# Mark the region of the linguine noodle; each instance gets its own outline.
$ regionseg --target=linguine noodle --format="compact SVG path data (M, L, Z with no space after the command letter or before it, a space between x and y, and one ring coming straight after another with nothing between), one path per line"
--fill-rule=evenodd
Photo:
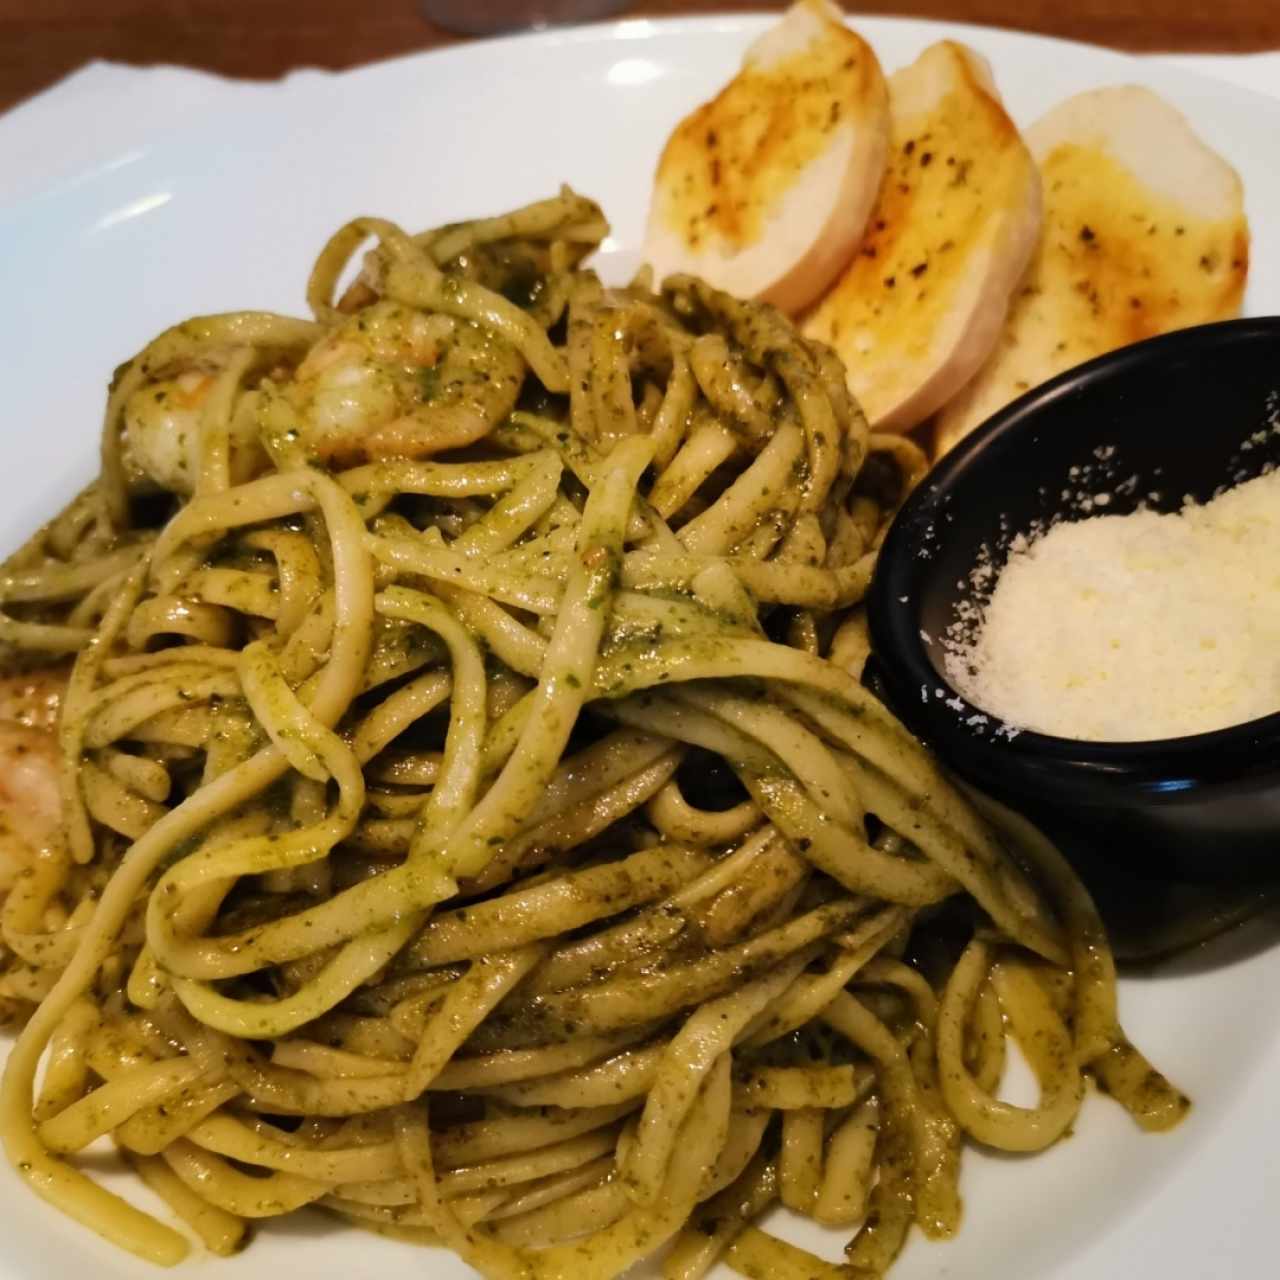
M14 669L74 656L56 735L64 824L4 899L1 997L25 1024L4 1073L0 1125L7 1153L33 1191L124 1249L166 1265L187 1253L187 1237L108 1192L77 1167L76 1155L108 1135L147 1184L213 1253L237 1250L250 1222L314 1205L362 1226L449 1248L490 1278L612 1277L664 1246L668 1280L695 1280L719 1260L749 1276L880 1275L916 1224L936 1238L957 1230L961 1142L1035 1152L1069 1130L1092 1076L1151 1129L1174 1123L1187 1104L1123 1039L1107 942L1088 896L1055 851L1022 822L962 793L859 680L868 645L861 603L887 521L926 466L910 441L870 434L835 358L768 307L737 301L688 277L608 289L579 264L606 231L597 206L570 192L511 213L413 236L371 217L344 226L321 253L308 289L312 322L252 313L197 318L166 332L118 372L107 405L100 478L10 561L0 587L0 636ZM853 1234L844 1268L819 1262L758 1225L774 1204ZM1032 1108L997 1097L1010 1035L1041 1085ZM370 238L375 244L340 299L339 277Z

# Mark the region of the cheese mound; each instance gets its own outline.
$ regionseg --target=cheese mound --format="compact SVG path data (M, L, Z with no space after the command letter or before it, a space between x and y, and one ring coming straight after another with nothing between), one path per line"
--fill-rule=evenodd
M1100 741L1155 740L1225 728L1280 710L1280 472L1272 472L1172 515L1144 511L1060 523L1038 538L1017 542L968 643L952 634L946 659L947 677L973 703L1009 724L1067 738Z

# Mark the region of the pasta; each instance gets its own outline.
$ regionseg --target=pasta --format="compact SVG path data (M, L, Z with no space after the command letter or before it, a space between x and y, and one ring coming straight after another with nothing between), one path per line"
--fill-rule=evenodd
M1149 1129L1173 1124L1187 1105L1122 1036L1107 945L1089 898L1054 850L1017 819L963 794L860 682L866 631L860 608L883 529L925 464L909 441L870 434L835 359L768 307L739 302L689 277L606 289L581 263L607 229L597 206L568 190L515 212L414 236L368 217L340 229L320 255L308 289L311 322L252 313L196 318L163 334L117 373L106 407L100 478L9 561L0 588L0 636L12 671L72 658L51 756L63 813L44 841L6 832L6 855L25 860L3 903L0 996L23 1028L3 1074L0 1129L8 1156L34 1191L112 1242L160 1264L185 1256L187 1237L92 1182L74 1157L105 1136L210 1251L233 1252L254 1220L313 1205L364 1227L450 1248L490 1278L612 1277L669 1242L664 1275L694 1280L720 1260L748 1276L880 1275L915 1224L937 1238L957 1229L962 1138L1013 1151L1040 1150L1066 1131L1094 1076ZM855 1233L840 1269L811 1258L758 1224L772 1204ZM1041 1081L1041 1103L1017 1108L996 1096L1010 1033ZM341 296L338 285L368 239L376 242Z

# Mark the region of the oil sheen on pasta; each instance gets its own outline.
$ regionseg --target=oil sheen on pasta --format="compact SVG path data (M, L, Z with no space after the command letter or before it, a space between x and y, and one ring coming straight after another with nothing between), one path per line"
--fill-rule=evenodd
M776 311L733 300L690 278L607 289L581 262L606 232L599 208L569 191L505 216L413 235L375 218L339 229L317 263L308 289L312 320L253 313L198 317L163 334L117 373L107 405L100 478L6 564L0 626L9 668L62 703L53 731L45 717L1 738L53 791L43 819L6 827L1 998L21 1030L3 1077L4 1145L31 1190L129 1251L175 1263L193 1235L216 1254L246 1240L246 1224L308 1206L389 1233L454 1250L487 1277L613 1277L670 1241L662 1267L669 1280L693 1280L720 1260L749 1276L880 1275L915 1225L943 1238L958 1226L958 1163L966 1137L1011 1152L1054 1143L1073 1123L1091 1075L1148 1129L1178 1120L1186 1103L1123 1038L1106 939L1087 895L1055 852L1010 815L977 809L859 682L867 641L861 606L877 547L896 505L925 470L915 447L872 434L825 347L803 340ZM77 1155L108 1136L168 1207L183 1233L95 1184ZM848 1233L851 1270L833 1270L756 1226L773 1203ZM999 1101L996 1092L1011 1034L1041 1081L1031 1108ZM3 795L6 813L39 818L33 791ZM335 301L339 277L371 238L356 281Z

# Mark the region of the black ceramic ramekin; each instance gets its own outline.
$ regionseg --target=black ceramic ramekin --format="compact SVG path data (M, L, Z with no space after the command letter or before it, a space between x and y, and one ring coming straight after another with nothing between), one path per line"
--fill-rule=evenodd
M901 510L884 544L869 600L875 681L900 716L960 775L1055 830L1074 829L1135 870L1203 880L1280 872L1280 713L1214 732L1157 741L1085 742L1025 730L1010 738L963 698L946 678L942 640L982 555L1001 567L1011 538L1054 520L1137 509L1177 510L1188 496L1201 501L1280 462L1280 317L1219 323L1145 341L1068 371L1006 407L940 461ZM1176 699L1177 688L1157 692ZM1105 492L1106 508L1093 504Z

